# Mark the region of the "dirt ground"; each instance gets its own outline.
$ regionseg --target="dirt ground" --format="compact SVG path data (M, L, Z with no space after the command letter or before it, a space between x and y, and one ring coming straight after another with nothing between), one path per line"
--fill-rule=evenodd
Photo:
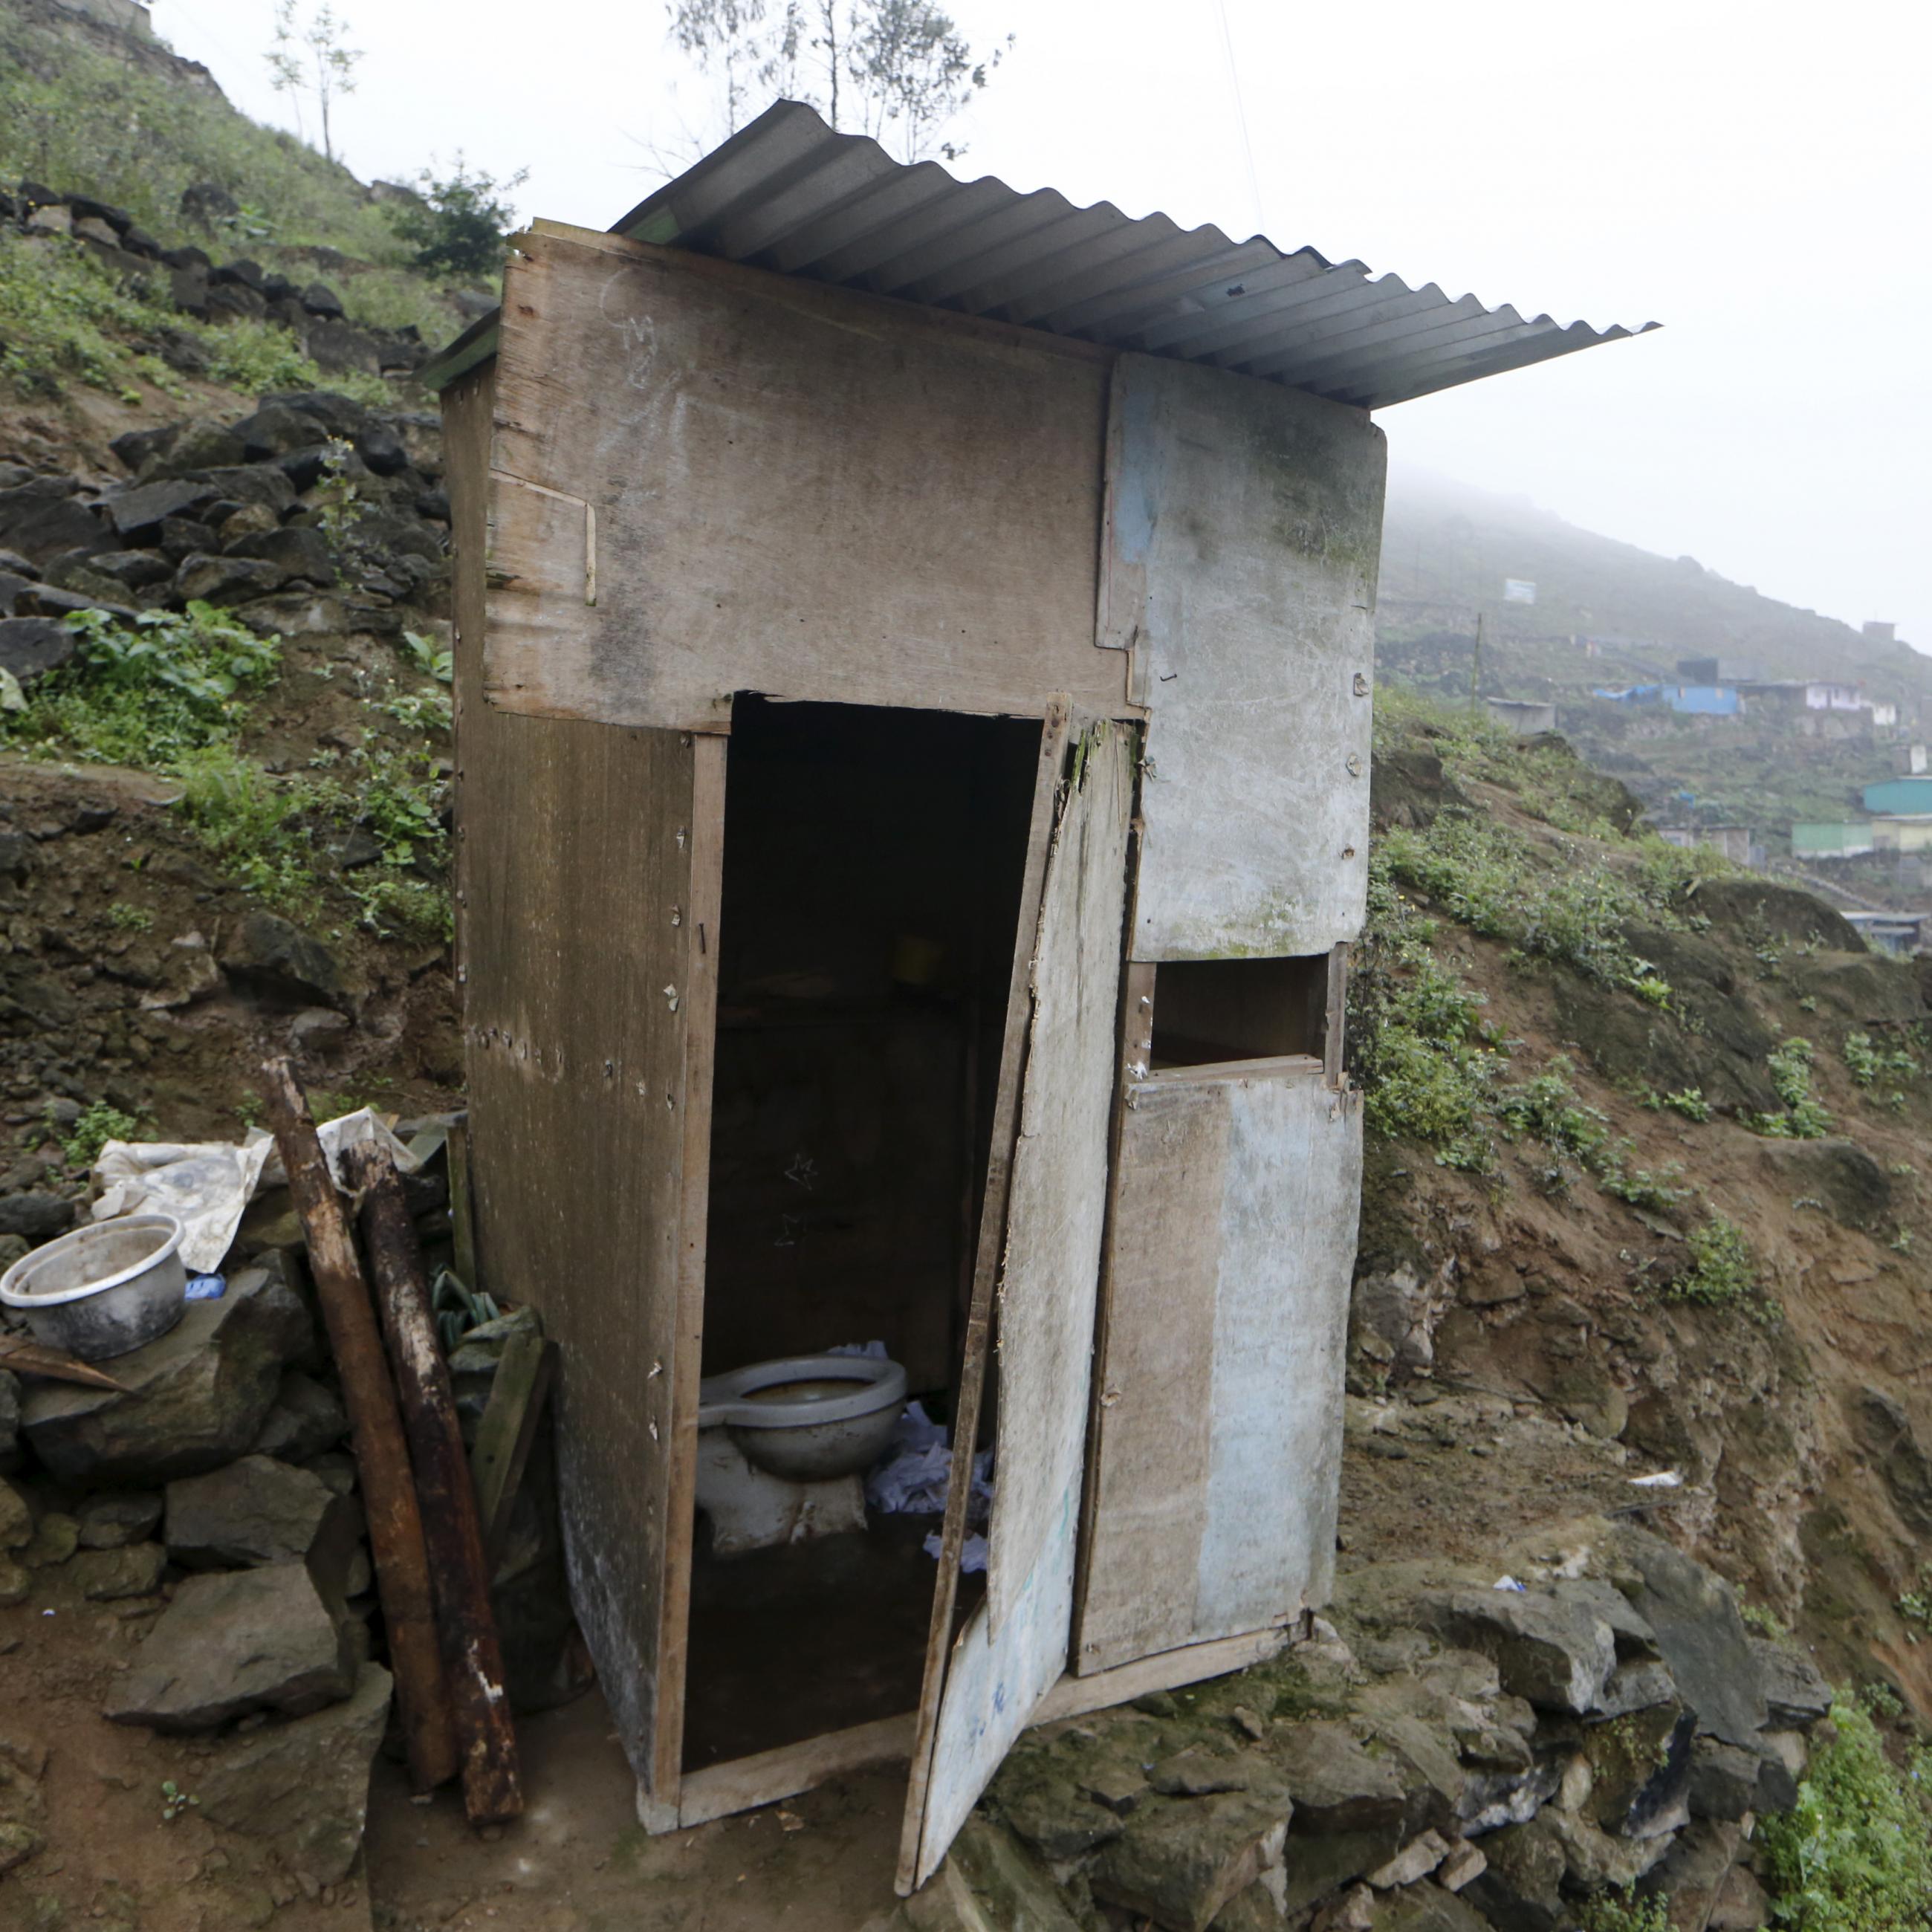
M754 1932L781 1925L790 1932L853 1932L896 1903L892 1885L904 1789L904 1772L887 1769L850 1777L780 1804L653 1839L635 1821L634 1780L618 1746L602 1699L594 1692L560 1709L524 1720L518 1730L528 1807L524 1819L480 1842L464 1821L458 1796L446 1791L426 1806L412 1804L399 1768L381 1763L373 1784L366 1855L377 1932Z

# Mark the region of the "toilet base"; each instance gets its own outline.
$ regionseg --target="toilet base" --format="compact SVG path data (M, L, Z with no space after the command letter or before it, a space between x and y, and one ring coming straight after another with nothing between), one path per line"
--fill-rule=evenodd
M855 1474L824 1480L794 1482L754 1468L731 1441L726 1428L717 1426L699 1431L696 1486L696 1507L710 1520L713 1552L724 1554L806 1541L824 1535L864 1530L866 1526L862 1480Z

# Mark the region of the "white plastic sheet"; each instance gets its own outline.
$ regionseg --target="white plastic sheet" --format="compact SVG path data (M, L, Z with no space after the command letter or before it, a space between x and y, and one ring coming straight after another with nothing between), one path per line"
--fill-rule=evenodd
M246 1207L260 1186L284 1184L285 1177L273 1138L260 1128L250 1128L242 1143L133 1143L112 1140L104 1145L92 1171L98 1194L90 1211L96 1222L135 1214L161 1213L173 1215L184 1227L181 1253L191 1273L217 1270L232 1243ZM344 1185L340 1158L346 1147L371 1142L388 1147L400 1172L413 1172L420 1163L371 1108L364 1108L321 1125L317 1135L338 1188Z
M219 1268L274 1144L271 1136L260 1129L250 1129L242 1144L106 1142L92 1170L99 1192L91 1211L96 1222L135 1214L162 1213L174 1216L184 1228L181 1252L190 1271L204 1274Z

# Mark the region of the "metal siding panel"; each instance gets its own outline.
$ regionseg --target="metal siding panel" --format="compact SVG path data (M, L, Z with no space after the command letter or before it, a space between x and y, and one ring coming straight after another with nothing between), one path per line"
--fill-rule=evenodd
M1382 434L1359 412L1173 362L1124 356L1116 367L1103 577L1102 640L1131 644L1134 688L1151 712L1143 786L1138 903L1130 956L1144 960L1313 955L1358 935L1366 896L1372 613L1385 460Z

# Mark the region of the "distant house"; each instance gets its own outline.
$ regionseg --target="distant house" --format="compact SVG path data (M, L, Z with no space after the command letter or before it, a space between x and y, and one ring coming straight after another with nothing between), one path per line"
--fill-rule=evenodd
M1695 685L1717 685L1720 680L1720 660L1714 656L1678 659L1676 667L1678 676L1687 682Z
M1874 950L1906 957L1919 951L1925 942L1928 914L1847 912L1845 916Z
M1932 776L1900 777L1876 782L1864 788L1862 796L1864 810L1875 817L1910 817L1932 815Z
M1740 866L1751 866L1762 854L1762 848L1755 846L1753 830L1749 826L1732 825L1658 826L1658 834L1665 842L1685 849L1698 847L1716 850L1726 859Z
M1869 821L1837 823L1794 823L1790 832L1793 857L1818 860L1861 856L1874 851L1874 825Z
M1514 700L1492 698L1483 700L1488 715L1520 736L1526 737L1556 730L1556 710L1553 702Z
M1880 852L1919 853L1932 850L1932 816L1921 818L1903 817L1874 820L1872 827L1874 848Z
M1681 714L1726 717L1738 716L1742 706L1737 687L1722 685L1646 684L1618 689L1594 689L1593 696L1631 706L1660 704Z

